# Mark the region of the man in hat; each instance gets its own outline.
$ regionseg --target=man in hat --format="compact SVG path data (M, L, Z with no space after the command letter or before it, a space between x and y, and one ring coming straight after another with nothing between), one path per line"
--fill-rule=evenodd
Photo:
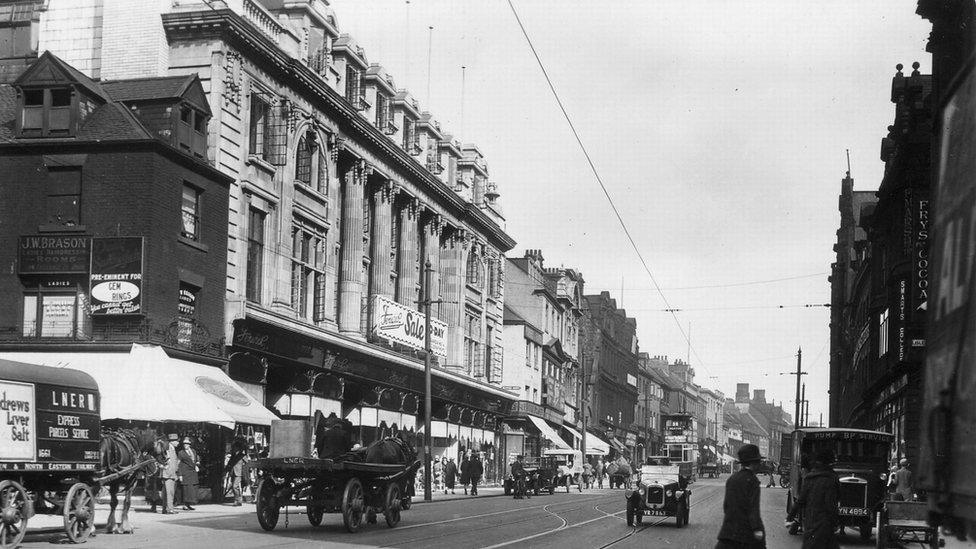
M166 450L166 461L162 468L160 475L164 483L165 499L163 514L178 514L174 507L174 501L179 461L176 449L179 441L178 435L171 432L168 436L169 443Z
M908 459L902 458L899 463L899 467L895 474L895 494L893 499L903 501L914 501L914 492L912 484L912 473L908 468Z
M738 451L738 461L742 468L727 480L723 507L724 511L724 518L718 537L717 549L754 549L765 548L765 532L760 513L760 483L755 473L755 469L763 458L755 444L745 444Z
M830 450L824 450L814 457L811 471L803 477L802 487L796 502L786 522L788 528L797 514L802 513L802 523L804 534L803 549L840 549L835 533L838 525L838 506L839 480L837 474L833 471L834 455Z

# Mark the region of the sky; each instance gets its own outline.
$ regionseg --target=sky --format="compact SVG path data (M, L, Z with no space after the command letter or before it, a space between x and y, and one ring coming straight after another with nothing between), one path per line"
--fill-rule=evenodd
M526 249L542 249L547 266L573 267L584 274L586 294L608 290L636 321L641 351L691 361L699 384L734 396L736 383L748 383L793 413L795 384L796 352L801 347L811 421L828 410L829 308L803 306L830 303L829 272L839 220L837 201L849 151L856 190L876 190L881 182L880 142L894 118L889 88L899 62L909 71L916 60L927 74L932 60L924 48L931 26L915 14L916 0L643 0L639 1L511 0L589 154L670 308L681 309L672 315L617 220L547 84L507 0L331 0L340 31L353 35L371 63L380 63L450 133L484 152L507 220L506 230L519 244L508 256L520 257Z

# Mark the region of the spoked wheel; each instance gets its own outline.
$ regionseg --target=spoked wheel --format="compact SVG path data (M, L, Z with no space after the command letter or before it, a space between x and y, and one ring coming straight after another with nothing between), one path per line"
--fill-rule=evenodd
M390 483L387 488L385 496L385 502L384 515L388 526L392 528L398 524L401 518L401 495L400 490L396 483Z
M19 483L9 480L3 480L0 484L0 547L5 549L15 547L20 544L26 532L28 519L27 512L28 499L25 490Z
M273 530L278 522L280 509L275 493L277 486L274 480L269 477L263 477L258 483L255 494L256 509L258 521L262 528L267 531Z
M94 517L95 505L94 494L89 486L79 482L71 486L65 499L63 510L64 528L70 540L75 543L84 543L94 530Z
M365 511L365 500L362 485L358 478L353 477L346 483L343 495L341 509L343 517L343 522L348 532L353 533L357 532L363 523Z
M320 506L307 506L306 509L307 518L312 526L320 526L322 522L324 514L324 508Z

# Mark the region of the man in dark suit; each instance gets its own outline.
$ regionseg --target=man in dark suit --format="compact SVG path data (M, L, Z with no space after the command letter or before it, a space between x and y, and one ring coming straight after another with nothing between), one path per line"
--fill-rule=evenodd
M484 470L483 465L478 454L479 453L474 453L469 468L469 472L472 489L471 490L471 495L473 496L478 495L477 488L478 484L481 480Z
M754 471L763 458L757 446L752 444L745 444L738 451L738 461L743 467L727 480L724 503L724 518L715 549L758 549L765 548L765 532L760 513L760 483Z

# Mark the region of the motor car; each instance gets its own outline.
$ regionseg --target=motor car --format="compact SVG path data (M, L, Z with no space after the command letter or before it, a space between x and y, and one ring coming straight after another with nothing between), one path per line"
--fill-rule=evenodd
M679 465L673 464L665 457L652 457L640 468L639 480L635 489L625 491L627 526L641 524L644 516L675 517L675 524L679 528L688 524L690 516L690 508L691 490L687 489L688 477L682 473Z
M556 474L553 479L553 484L557 486L565 486L567 493L570 491L572 485L576 485L581 493L583 486L582 476L583 470L583 462L582 453L578 450L549 449L544 451L544 455L543 459L550 459L556 467Z

